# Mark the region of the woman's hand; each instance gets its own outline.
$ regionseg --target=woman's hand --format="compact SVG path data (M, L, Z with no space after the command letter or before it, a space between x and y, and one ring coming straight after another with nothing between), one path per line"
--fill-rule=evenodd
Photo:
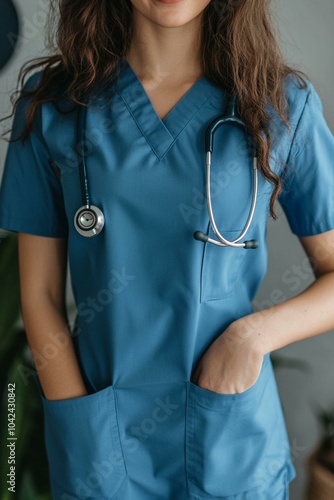
M241 341L237 334L237 325L231 325L211 344L200 360L192 376L191 381L202 388L221 394L231 394L240 393L245 391L255 384L260 374L264 354L258 343L254 342L254 338L245 338Z

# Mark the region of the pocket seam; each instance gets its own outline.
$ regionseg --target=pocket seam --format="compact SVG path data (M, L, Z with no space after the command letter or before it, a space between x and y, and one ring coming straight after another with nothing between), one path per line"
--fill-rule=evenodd
M86 405L91 406L96 403L97 400L103 400L107 399L107 395L113 392L113 386L107 386L107 387L92 393L72 398L52 400L47 399L43 394L41 394L43 402L48 407L48 411L55 412L53 411L61 408L65 410L69 409L71 406L75 406L78 409Z
M124 452L120 435L119 425L118 414L117 395L117 394L114 387L113 389L114 395L114 405L115 421L117 436L117 440L122 454L122 458L125 472L125 478L127 475L127 468L125 459ZM124 480L122 483L123 484Z
M259 375L257 379L253 385L241 393L229 394L222 394L207 390L187 380L189 399L193 399L198 404L207 409L218 408L222 410L227 406L228 412L232 406L236 406L243 405L251 401L256 392L259 391L260 383L264 376L265 369L269 363L269 353L263 356L263 361Z

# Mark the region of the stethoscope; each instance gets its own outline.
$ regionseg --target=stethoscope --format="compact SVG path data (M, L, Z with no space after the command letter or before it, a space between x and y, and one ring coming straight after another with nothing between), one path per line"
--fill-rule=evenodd
M248 135L246 125L238 113L237 108L237 100L235 96L228 100L225 113L212 121L207 128L205 134L206 168L206 188L207 208L212 228L218 239L212 239L201 231L196 231L193 235L195 239L205 243L208 242L220 246L242 247L246 249L254 249L258 247L258 241L253 239L238 243L246 234L252 222L256 205L258 186L258 160L257 149L252 138L248 136L248 140L252 148L253 164L253 191L251 205L248 217L244 227L239 236L232 241L226 240L219 231L216 224L213 212L211 200L211 163L213 152L213 139L215 131L222 125L229 123L235 124L242 127ZM79 171L82 201L83 205L76 211L74 218L74 225L79 234L86 237L91 237L100 233L104 226L104 215L100 208L90 204L90 200L86 167L85 158L85 151L84 132L86 128L86 116L87 112L85 106L81 106L78 111L77 130L79 166Z
M246 125L239 115L237 108L237 100L235 96L231 96L227 101L226 109L223 115L219 116L210 123L206 130L205 135L206 167L206 188L207 208L211 226L217 238L217 240L211 238L201 231L196 231L193 235L195 239L205 243L208 242L218 246L242 247L246 249L254 249L258 247L258 241L254 239L238 243L246 234L252 222L256 206L258 187L258 154L256 145L252 137L248 134ZM213 152L213 142L214 134L219 127L228 123L232 123L242 127L247 135L249 144L252 150L253 182L253 191L251 205L248 217L244 227L239 236L232 241L228 240L222 236L217 227L213 212L211 198L211 163Z
M90 200L87 175L85 157L85 149L84 132L86 129L86 108L82 109L79 107L77 123L77 147L81 193L82 201L83 205L76 211L74 218L74 225L79 234L86 237L91 237L100 233L104 226L104 215L100 208L90 204Z

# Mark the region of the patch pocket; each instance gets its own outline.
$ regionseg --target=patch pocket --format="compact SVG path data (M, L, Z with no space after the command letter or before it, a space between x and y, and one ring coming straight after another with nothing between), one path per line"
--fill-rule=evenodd
M285 458L282 458L280 450L284 441L281 430L275 431L275 425L279 427L280 421L274 418L271 408L275 408L275 402L271 387L272 374L269 363L269 354L264 356L260 373L255 383L247 390L238 394L219 394L202 388L191 382L187 382L186 447L186 471L190 498L198 500L210 498L231 500L245 498L261 500L268 498L269 492L273 495L282 489L285 479ZM278 472L274 474L267 468L271 466L270 460L274 461Z
M247 250L242 247L229 247L231 246L221 247L208 242L204 244L204 251L201 276L201 302L212 300L216 300L225 298L233 294L236 283L237 277L239 273L242 260L245 256L247 251L253 250ZM241 230L225 231L221 230L221 234L231 242L240 235ZM217 239L213 230L210 225L209 234L210 238ZM250 239L249 237L245 237L244 239Z
M119 490L126 476L126 472L118 429L114 389L110 386L95 393L79 397L62 400L48 400L44 396L36 373L35 380L38 386L44 409L44 428L45 444L51 477L66 493L73 494L77 498L86 498L113 499Z

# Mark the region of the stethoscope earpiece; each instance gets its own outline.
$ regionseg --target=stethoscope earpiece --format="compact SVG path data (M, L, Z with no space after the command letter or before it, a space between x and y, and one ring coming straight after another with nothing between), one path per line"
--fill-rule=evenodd
M245 244L244 248L249 249L254 249L258 248L259 244L259 242L257 240L253 239L251 240L245 241L244 244Z
M199 240L197 241L207 242L209 238L208 235L205 234L201 231L196 231L193 235L194 239Z
M257 240L253 239L251 240L247 240L241 243L232 244L230 244L235 242L228 242L229 244L222 243L221 241L212 239L206 234L205 234L201 231L196 231L193 235L194 239L201 241L205 243L211 243L218 246L228 246L241 247L247 249L254 249L258 248L259 244Z

